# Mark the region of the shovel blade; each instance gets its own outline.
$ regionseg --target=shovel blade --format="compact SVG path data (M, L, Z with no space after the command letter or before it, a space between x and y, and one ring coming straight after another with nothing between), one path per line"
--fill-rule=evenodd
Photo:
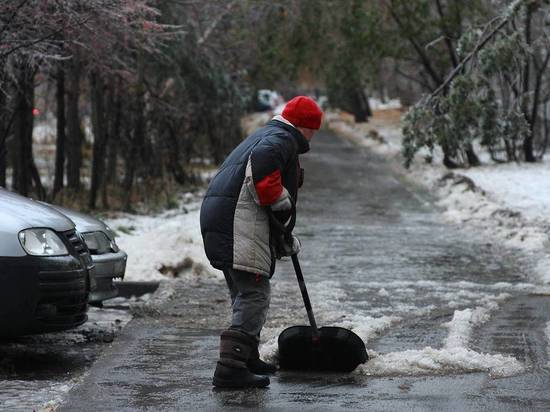
M365 363L368 359L365 344L356 334L346 329L337 327L323 327L319 329L320 339L314 341L311 326L294 326L283 330L278 339L280 368L284 370L318 371L337 372L351 372L360 364Z

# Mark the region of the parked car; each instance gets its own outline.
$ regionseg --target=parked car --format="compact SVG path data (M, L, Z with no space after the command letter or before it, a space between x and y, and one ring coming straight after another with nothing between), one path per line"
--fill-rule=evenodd
M284 101L283 97L275 91L267 89L261 89L257 91L257 104L256 111L267 111L274 110L277 106L282 104Z
M93 262L82 236L78 232L70 219L52 208L0 188L0 337L64 330L78 326L87 320L87 313L89 286L89 277L93 272Z
M118 247L115 240L115 234L104 222L91 216L80 213L69 209L54 205L49 205L66 216L75 223L77 231L81 233L86 244L90 252L95 269L90 278L91 289L89 299L89 303L98 305L103 301L118 296L118 291L113 282L117 278L121 280L124 278L127 259L127 254Z

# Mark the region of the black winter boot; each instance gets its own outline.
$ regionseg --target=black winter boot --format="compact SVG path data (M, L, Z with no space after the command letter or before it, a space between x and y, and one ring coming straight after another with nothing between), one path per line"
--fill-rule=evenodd
M251 352L255 345L255 341L245 334L235 330L227 330L221 333L220 342L220 360L218 361L213 380L213 385L220 388L236 388L264 387L268 386L270 382L268 377L255 375L247 369L247 362Z
M247 363L247 367L249 371L255 374L260 375L275 374L278 368L275 365L262 361L259 354L257 341L256 344L252 350Z

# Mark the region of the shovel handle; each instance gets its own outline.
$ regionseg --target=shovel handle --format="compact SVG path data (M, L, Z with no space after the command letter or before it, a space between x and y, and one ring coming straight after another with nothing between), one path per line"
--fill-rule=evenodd
M318 341L320 337L319 332L313 312L311 304L303 276L299 262L297 253L291 256L294 268L304 303L312 330L312 336L314 341Z
M291 255L291 257L301 293L312 330L312 338L314 342L320 342L320 335L313 312L309 296L299 262L297 254ZM296 208L294 203L291 198L292 205L291 218L287 227L277 219L271 209L267 207L267 211L271 222L286 238L290 237L296 221Z

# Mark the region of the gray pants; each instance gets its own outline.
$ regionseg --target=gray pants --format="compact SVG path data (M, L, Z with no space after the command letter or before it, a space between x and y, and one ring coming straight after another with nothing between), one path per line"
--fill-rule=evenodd
M224 269L223 272L230 292L232 304L232 318L231 329L237 330L243 332L259 341L259 335L266 321L268 311L270 302L270 283L269 278L251 273L232 269Z

